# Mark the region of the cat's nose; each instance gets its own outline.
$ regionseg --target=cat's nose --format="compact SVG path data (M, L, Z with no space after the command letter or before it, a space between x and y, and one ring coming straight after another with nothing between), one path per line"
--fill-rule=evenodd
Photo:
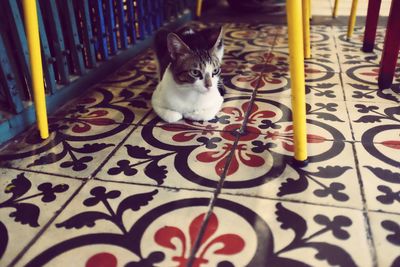
M209 89L212 87L212 81L209 73L206 73L205 78L205 87Z

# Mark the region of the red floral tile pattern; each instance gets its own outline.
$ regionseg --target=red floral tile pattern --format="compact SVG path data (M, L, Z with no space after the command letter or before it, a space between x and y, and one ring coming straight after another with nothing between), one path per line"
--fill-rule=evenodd
M150 99L158 80L154 51L148 49L95 85L88 94L67 104L50 119L51 138L42 141L33 128L0 148L0 184L4 193L0 197L0 266L124 266L128 267L173 266L217 267L254 266L397 266L399 262L399 147L399 77L395 76L392 88L378 91L376 81L384 31L379 27L375 53L364 54L360 51L363 28L356 28L353 40L347 41L343 27L311 26L312 59L305 61L307 129L309 165L301 169L293 163L294 142L286 26L245 23L224 24L225 50L221 76L227 91L222 109L213 120L202 122L184 120L171 124L163 122L152 110ZM203 28L213 24L190 22L191 27Z

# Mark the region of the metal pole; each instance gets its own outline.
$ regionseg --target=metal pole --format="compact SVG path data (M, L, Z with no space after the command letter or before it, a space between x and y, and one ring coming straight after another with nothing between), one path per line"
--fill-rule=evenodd
M44 88L43 73L42 67L40 42L38 24L37 9L36 4L36 0L23 0L23 5L25 24L26 32L28 43L30 62L30 67L32 75L32 83L37 123L40 133L41 138L44 139L48 138L49 134L46 107L45 92Z

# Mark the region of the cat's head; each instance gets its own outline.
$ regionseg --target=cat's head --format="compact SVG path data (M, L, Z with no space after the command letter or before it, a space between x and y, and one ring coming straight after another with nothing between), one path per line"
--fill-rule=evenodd
M203 93L213 90L218 90L217 85L221 71L220 67L223 54L223 32L222 27L205 29L197 32L191 29L185 29L181 34L170 33L167 37L167 44L168 50L171 60L171 71L176 82L189 89L193 89Z

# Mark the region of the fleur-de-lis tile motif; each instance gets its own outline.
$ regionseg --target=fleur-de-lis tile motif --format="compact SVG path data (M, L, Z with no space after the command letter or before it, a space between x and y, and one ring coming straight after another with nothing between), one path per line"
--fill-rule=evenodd
M213 251L213 254L226 255L233 255L239 253L243 250L245 243L243 238L235 234L230 233L217 236L215 234L219 226L218 218L213 212L210 217L202 238L198 252L193 261L191 266L196 267L207 266L208 261L205 255L209 250ZM188 257L194 246L195 242L205 218L205 214L201 214L191 221L189 228L189 241L182 230L174 226L165 226L156 232L154 238L157 244L168 249L177 250L177 248L171 241L175 238L179 240L181 244L181 251L176 251L178 254L171 259L177 263L179 267L186 267L189 261L189 257ZM215 251L215 247L220 247L221 245L223 246ZM213 247L215 245L219 245L217 246Z

